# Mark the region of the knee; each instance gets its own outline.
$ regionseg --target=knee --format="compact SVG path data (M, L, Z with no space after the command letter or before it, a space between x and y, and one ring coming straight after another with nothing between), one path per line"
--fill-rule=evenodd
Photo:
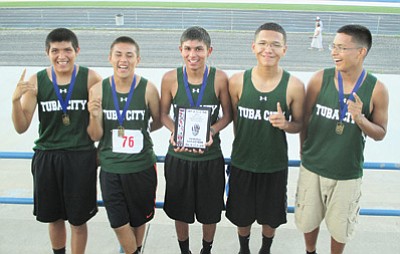
M81 225L71 225L71 231L75 232L73 233L82 234L86 234L87 230L87 224L85 223Z

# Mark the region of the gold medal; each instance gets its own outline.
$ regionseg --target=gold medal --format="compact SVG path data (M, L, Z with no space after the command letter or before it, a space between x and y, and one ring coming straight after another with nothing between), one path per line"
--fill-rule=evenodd
M71 125L70 124L70 119L68 114L63 114L62 117L62 121L65 126Z
M124 127L122 126L118 126L118 136L120 137L124 137Z
M343 122L338 122L336 126L336 130L335 128L337 134L340 135L342 135L344 130L344 126Z

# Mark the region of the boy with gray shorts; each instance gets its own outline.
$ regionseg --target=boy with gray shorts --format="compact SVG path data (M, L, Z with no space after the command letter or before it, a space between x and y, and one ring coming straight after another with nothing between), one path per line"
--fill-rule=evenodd
M346 25L339 28L330 49L332 57L335 63L335 68L326 69L316 72L310 80L307 88L305 108L305 125L301 134L302 148L302 158L297 190L295 216L296 225L304 234L306 249L307 253L311 254L316 253L316 244L319 231L319 226L324 217L331 236L331 254L338 254L343 253L345 245L354 233L354 226L358 217L361 182L364 158L363 152L367 135L375 140L382 140L386 133L388 117L388 93L384 85L371 74L364 70L363 63L372 45L372 37L368 28L358 25Z

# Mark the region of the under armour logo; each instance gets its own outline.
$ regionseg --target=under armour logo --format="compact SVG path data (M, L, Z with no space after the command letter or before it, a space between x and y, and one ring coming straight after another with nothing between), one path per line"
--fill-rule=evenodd
M192 93L200 93L200 89L199 88L195 89L197 88L193 88L192 91Z
M127 97L123 98L121 96L120 101L120 102L124 102L123 101L127 102Z
M60 94L65 93L67 93L67 89L60 89Z
M260 96L259 99L259 101L267 101L267 96Z

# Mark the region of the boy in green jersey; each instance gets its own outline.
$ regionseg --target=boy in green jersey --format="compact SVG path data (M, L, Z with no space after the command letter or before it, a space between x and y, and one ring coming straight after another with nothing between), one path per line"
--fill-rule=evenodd
M140 61L140 54L139 45L131 38L123 35L114 40L110 48L109 61L113 67L113 75L96 84L90 91L90 99L89 104L90 120L88 131L92 139L99 142L98 151L101 168L100 175L100 184L104 203L110 224L114 231L125 253L134 254L140 254L147 222L153 219L155 212L155 203L157 182L156 159L150 133L162 127L160 119L159 94L154 84L143 77L135 73L136 68Z
M364 160L363 152L367 135L375 140L382 140L386 134L388 115L388 93L384 85L372 75L364 70L363 64L372 44L372 36L368 28L358 25L346 25L338 29L332 45L330 45L331 55L336 67L318 71L311 78L308 84L305 107L304 127L301 134L302 156L296 198L295 220L297 226L304 234L306 249L307 253L316 253L316 247L320 224L324 218L331 236L331 254L342 254L346 244L354 234L354 230L358 216L363 164Z
M201 254L210 254L217 224L220 220L224 204L224 186L225 182L224 169L224 159L221 150L219 132L231 122L231 107L228 91L228 78L224 72L213 67L207 67L207 58L212 54L211 39L206 30L200 27L190 27L182 33L179 49L185 65L167 72L162 79L161 104L161 115L163 123L171 132L170 146L165 161L165 169L166 189L164 210L169 217L174 220L179 243L182 254L189 254L189 224L194 223L194 216L203 226L203 246ZM210 139L205 150L191 149L184 147L177 148L173 138L175 130L176 109L178 106L193 107L192 102L201 107L211 108L211 126ZM174 110L174 120L170 115L171 105ZM205 96L200 96L202 90ZM222 107L222 117L219 111Z
M250 69L233 75L229 81L229 90L232 102L235 136L232 149L226 217L237 226L240 246L240 254L250 254L249 242L251 227L255 221L262 226L262 245L258 254L269 254L273 238L277 227L286 222L288 162L286 133L296 133L300 132L302 125L304 94L304 85L300 80L283 69L280 65L280 59L284 57L287 49L286 42L286 32L278 23L265 23L256 30L252 48L257 60L257 65Z
M35 142L35 151L32 163L32 172L34 180L34 214L38 221L49 223L49 232L51 243L54 253L61 254L65 253L66 235L65 220L68 220L71 226L71 252L75 254L84 253L87 240L87 229L86 222L97 213L96 192L96 184L97 168L95 147L86 130L89 120L89 116L87 108L88 92L93 85L101 80L100 76L94 71L82 66L76 65L75 62L80 50L77 37L73 32L65 28L58 28L50 32L46 39L46 52L52 65L25 80L25 69L22 74L12 98L12 119L17 133L23 133L28 129L37 105L39 118L39 137Z

